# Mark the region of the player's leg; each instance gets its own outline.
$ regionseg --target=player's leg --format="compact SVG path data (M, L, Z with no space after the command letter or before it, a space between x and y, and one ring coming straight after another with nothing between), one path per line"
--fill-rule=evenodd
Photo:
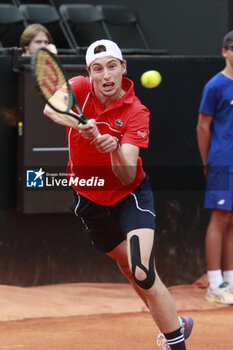
M173 311L174 315L174 321L175 325L171 325L171 329L175 328L174 332L164 332L168 339L179 338L180 342L169 347L167 341L162 333L159 334L157 345L161 345L166 346L167 349L174 349L181 350L185 349L183 338L186 338L190 335L192 328L193 321L188 317L178 317L176 312L174 303L168 291L165 287L160 280L158 276L156 276L157 281L156 282L159 290L157 298L160 299L155 304L153 301L154 297L156 298L156 292L155 296L153 291L146 293L144 289L142 288L136 283L129 266L127 254L127 245L125 240L110 252L107 253L109 256L117 261L119 267L124 275L128 278L135 290L143 301L148 307L148 300L151 304L149 308L153 317L155 321L161 329L163 329L162 322L166 325L170 321L171 313ZM162 316L157 318L153 309L157 307L161 309ZM144 275L137 271L136 274L138 279L141 279L143 282ZM153 240L150 240L152 244L150 248L153 249ZM169 303L171 303L172 311L169 308ZM148 298L148 294L152 294L152 297ZM143 257L143 263L146 261ZM163 319L161 323L160 318ZM169 328L165 327L164 330ZM147 266L147 263L144 264ZM154 266L154 260L153 263Z
M137 293L148 307L151 309L152 307L152 312L153 312L152 316L160 329L165 331L168 330L164 328L163 325L157 317L153 310L157 306L152 304L155 302L153 301L154 297L154 291L149 291L147 292L143 289L136 283L129 266L127 250L127 245L126 241L124 241L110 252L106 253L117 262L119 267L122 272L129 280ZM158 294L161 293L163 298L167 296L173 307L171 308L175 309L174 303L170 295L167 290L163 285L157 275L156 285L158 285ZM143 281L145 278L145 273L137 269L135 274L137 279ZM158 300L158 307L160 308L164 304L169 308L167 301L163 303L162 297L161 300ZM174 319L177 327L179 326L176 311ZM148 262L145 263L145 258L143 257L142 263L147 267ZM153 246L153 242L151 240L151 250ZM165 316L168 314L167 310L164 312ZM152 294L152 297L147 298L149 294ZM151 238L153 235L153 230L148 230L152 232ZM148 305L148 300L151 305ZM170 322L170 316L169 319Z
M129 232L127 236L127 249L129 265L134 279L139 286L143 295L147 302L151 315L161 331L164 335L162 345L172 350L182 350L186 349L184 341L190 334L192 326L192 322L191 318L182 319L178 317L173 299L169 292L160 279L155 268L154 255L154 230L150 229L137 229ZM188 325L190 321L190 328L188 333Z
M233 239L233 214L231 211L229 223L226 232L224 233L223 244L223 275L224 281L229 283L230 287L233 289Z
M146 305L147 307L147 301L143 294L141 290L134 280L131 272L129 267L127 253L127 243L125 239L122 243L121 243L115 248L110 252L107 253L108 257L109 256L116 261L119 267L119 268L125 277L129 280L133 287L136 292Z
M178 318L173 300L170 295L166 287L164 286L155 270L154 259L154 231L150 229L139 229L130 232L127 237L127 251L130 270L133 271L133 278L142 286L144 281L144 287L140 287L141 292L146 300L153 318L162 332L169 332L177 329L179 325ZM153 266L150 266L150 259L152 255ZM133 240L138 240L135 245Z

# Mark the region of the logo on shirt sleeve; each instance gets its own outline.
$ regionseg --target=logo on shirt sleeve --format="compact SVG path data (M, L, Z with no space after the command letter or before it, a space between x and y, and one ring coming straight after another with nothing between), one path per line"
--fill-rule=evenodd
M147 132L145 131L140 131L140 129L137 133L138 136L144 138L147 136Z

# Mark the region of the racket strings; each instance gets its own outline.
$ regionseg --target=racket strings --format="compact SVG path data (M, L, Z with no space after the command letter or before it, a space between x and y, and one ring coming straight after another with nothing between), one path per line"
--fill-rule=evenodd
M87 123L87 119L83 113L81 108L78 103L74 95L64 72L61 65L53 55L45 48L41 48L36 51L32 58L31 66L39 89L41 94L47 102L55 111L68 114L76 118L83 123ZM75 111L71 110L74 106Z
M39 56L38 57L36 68L37 78L38 76L38 81L40 86L44 92L48 97L52 97L57 90L59 90L66 81L62 71L60 69L56 62L52 60L52 58L48 56L41 52Z
M58 64L55 59L51 56L45 51L40 51L37 57L36 64L36 72L37 82L39 86L42 93L46 99L46 100L50 100L55 93L62 88L63 92L67 92L67 97L66 101L67 107L62 106L62 110L70 108L69 97L69 92L68 87L66 82L66 78L63 72Z

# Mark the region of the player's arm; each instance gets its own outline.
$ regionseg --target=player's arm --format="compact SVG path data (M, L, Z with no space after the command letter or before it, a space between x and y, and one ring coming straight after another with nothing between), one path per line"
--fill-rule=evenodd
M112 168L116 178L117 176L123 185L127 185L131 184L134 180L136 175L137 169L137 162L139 154L139 147L136 146L131 144L123 144L122 146L117 149L117 150L110 153L111 157Z
M203 113L199 113L197 126L196 128L197 134L197 138L199 150L202 161L204 168L205 175L207 175L207 160L210 143L211 135L210 128L212 121L213 117Z
M127 143L120 146L116 138L108 134L104 134L96 138L93 143L99 151L101 153L110 153L112 169L116 177L118 177L123 185L128 185L134 181L136 175L137 167L137 162L139 154L139 147Z
M78 126L79 122L74 118L66 114L56 112L56 111L47 104L46 103L43 113L52 120L56 123L64 126L71 127L78 130ZM49 100L53 106L54 103L59 109L64 110L65 110L67 106L68 94L62 90L58 90Z

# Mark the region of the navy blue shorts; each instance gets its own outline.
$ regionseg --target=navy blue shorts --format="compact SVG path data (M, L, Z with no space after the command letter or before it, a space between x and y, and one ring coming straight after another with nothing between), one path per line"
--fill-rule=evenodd
M208 209L220 209L229 211L233 211L233 173L225 173L217 172L215 173L210 173L208 174L206 190L204 207Z
M155 219L154 200L148 177L146 177L138 187L130 194L121 200L113 206L105 206L97 204L82 196L74 192L74 199L71 207L74 213L79 217L80 217L87 229L94 245L100 250L104 252L110 252L124 240L129 232L136 229L145 228L155 229Z

